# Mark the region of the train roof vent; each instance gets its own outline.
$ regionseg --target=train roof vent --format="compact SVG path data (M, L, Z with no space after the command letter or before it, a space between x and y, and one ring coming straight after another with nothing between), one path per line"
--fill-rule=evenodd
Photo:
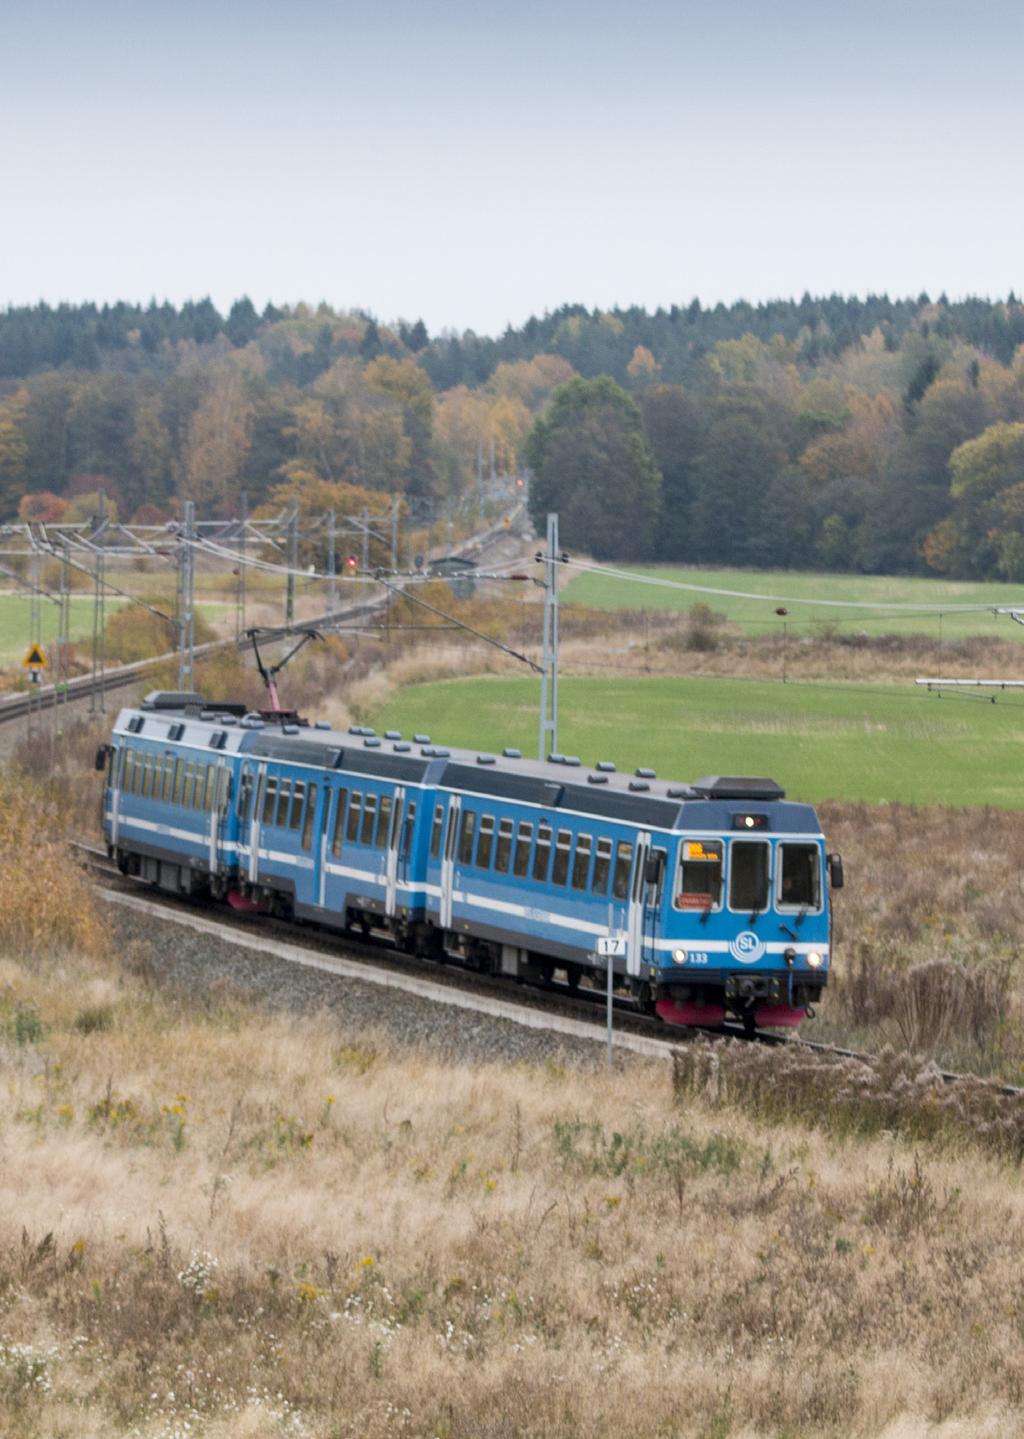
M389 740L402 740L401 732L396 730L387 730L384 737Z
M592 773L587 776L588 783L596 785L608 783L608 777L606 773Z
M503 756L507 758L518 759L522 757L522 753L520 749L513 747L505 747L502 752Z
M581 763L579 756L564 756L563 763L570 767L580 767Z
M253 714L246 714L240 722L243 727L251 729L262 729L265 723L259 715Z
M228 714L220 714L218 717L218 722L226 726L233 726L237 724L238 720L236 716Z
M394 752L399 753L405 753L410 751L412 747L410 742L406 741L396 741L393 746Z
M318 730L330 730L332 727L330 721L324 720L317 720L314 727Z
M565 764L565 756L560 753L552 752L547 754L547 762L555 764Z
M656 778L656 772L653 768L643 767L637 767L635 770L636 777L646 779L652 779Z
M768 778L729 776L710 776L693 782L692 788L700 796L710 799L733 800L749 799L767 802L784 799L786 793L776 782Z
M629 790L635 792L646 792L651 788L647 781L634 779L629 782Z
M445 758L450 757L450 749L438 746L433 748L433 753L435 757L441 757Z
M496 757L492 754L478 754L476 758L476 763L480 765L493 765L496 761Z
M677 799L693 799L699 797L696 790L685 784L684 786L670 787L667 791L667 797Z
M428 734L418 733L414 735L414 742L418 744L430 744L430 735Z
M364 747L371 748L375 748L380 747L382 742L381 739L371 734L364 737Z
M282 733L290 735L299 733L300 726L294 724L286 724L282 726Z
M614 763L609 761L598 761L595 767L597 771L604 773L613 773L616 771L616 767Z
M186 706L195 705L203 707L204 703L202 696L194 692L151 691L142 701L141 708L149 710L183 710Z

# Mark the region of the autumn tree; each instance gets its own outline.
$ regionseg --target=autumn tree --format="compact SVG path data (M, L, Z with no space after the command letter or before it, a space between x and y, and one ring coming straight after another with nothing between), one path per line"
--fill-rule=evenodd
M190 423L183 459L182 499L193 499L203 512L210 513L233 507L240 487L250 442L251 407L238 371L232 364L217 370Z

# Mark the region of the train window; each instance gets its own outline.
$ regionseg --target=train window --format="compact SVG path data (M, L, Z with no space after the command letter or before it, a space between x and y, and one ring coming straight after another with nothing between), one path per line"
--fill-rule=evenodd
M471 864L473 855L473 842L476 824L476 813L470 809L463 812L458 857L459 864Z
M585 890L588 884L592 847L592 836L585 834L580 834L577 839L572 872L572 887L578 890Z
M182 807L191 807L194 784L194 764L190 761L185 761L183 770L181 800Z
M308 795L302 832L302 847L307 850L311 848L314 820L317 802L317 784L309 784L308 789ZM296 790L301 786L296 785Z
M550 857L552 834L552 827L542 820L538 825L537 834L537 841L534 853L533 868L533 879L544 883L547 879Z
M183 782L184 776L184 762L179 758L174 759L174 770L173 793L172 801L176 806L182 803Z
M513 875L522 878L528 874L533 831L532 823L521 821L518 828L513 864Z
M557 835L552 873L552 882L557 885L565 885L568 879L570 856L572 844L572 833L568 830L559 830Z
M277 791L278 781L275 776L268 776L265 781L264 798L262 821L264 825L272 825L275 821L277 801Z
M407 859L411 852L415 824L416 808L416 801L409 801L407 805L401 847L401 857Z
M226 814L230 807L232 795L232 774L228 769L224 768L219 771L221 776L220 787L219 809Z
M603 895L607 893L611 869L612 843L610 839L599 837L597 841L593 875L591 886L592 892Z
M653 907L658 906L661 902L667 855L665 850L660 848L653 848L650 852L648 862L648 875L644 875L647 886L646 905ZM654 879L648 878L653 871Z
M248 771L244 771L239 784L237 802L237 816L239 820L244 822L248 816L249 799L252 782L252 776Z
M433 859L439 858L443 828L444 814L444 806L439 804L435 806L430 849L430 854Z
M673 902L677 910L713 911L722 907L723 849L721 841L697 840L684 840L681 846L678 882Z
M293 782L290 815L287 825L293 830L298 830L302 823L303 807L306 795L306 786L304 781ZM285 819L282 812L282 824Z
M818 847L814 844L804 843L786 843L779 846L780 856L777 878L776 904L779 909L816 910L820 907L820 871Z
M629 890L629 880L632 863L633 847L631 842L619 841L616 847L615 862L612 880L612 894L615 899L623 900L627 898Z
M206 810L212 809L215 795L215 786L214 777L216 773L212 765L207 764L205 767L205 782L203 790L201 807Z
M291 793L291 780L280 778L276 780L277 794L275 805L271 813L270 823L277 827L283 827L287 825Z
M124 752L122 784L122 791L126 793L131 793L132 772L134 756L134 752L127 748Z
M476 857L476 866L481 869L490 869L494 838L495 818L490 815L483 815L480 820Z
M504 874L508 872L512 848L512 838L514 831L514 823L512 819L504 818L499 821L498 835L495 856L495 868L497 872Z
M770 847L767 843L735 841L731 844L730 865L729 904L731 909L757 912L766 908L768 903Z
M358 842L360 833L361 817L361 810L363 799L362 793L353 792L350 803L346 837L349 842Z
M162 800L166 803L171 802L174 773L174 758L170 755L165 755L162 762L163 772Z
M377 795L367 795L365 799L360 840L362 844L368 846L373 844L377 805Z
M375 843L377 848L382 849L387 847L389 842L392 804L392 798L388 795L382 795L380 799L379 814L376 831L376 838Z
M141 796L148 799L151 789L152 777L151 766L152 760L150 755L146 754L142 760L141 791Z
M338 791L337 804L331 850L334 857L339 857L342 852L344 826L347 798L347 789L343 788Z

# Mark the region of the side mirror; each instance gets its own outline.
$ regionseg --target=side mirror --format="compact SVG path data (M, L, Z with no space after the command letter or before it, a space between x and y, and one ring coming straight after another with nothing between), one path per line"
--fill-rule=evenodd
M101 744L97 749L94 762L94 769L99 772L105 770L111 747L106 744Z
M655 885L659 883L661 877L662 861L660 855L652 855L647 858L645 869L645 882L649 885Z
M844 870L842 856L835 852L828 854L828 866L830 887L835 890L843 888L844 884Z

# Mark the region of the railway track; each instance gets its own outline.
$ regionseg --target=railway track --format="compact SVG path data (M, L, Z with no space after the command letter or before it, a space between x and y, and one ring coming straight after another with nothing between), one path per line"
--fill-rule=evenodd
M102 677L80 675L62 684L40 685L25 691L0 696L0 726L61 705L75 703L140 683L154 668L177 661L177 650L106 670ZM297 629L327 627L340 621L348 623L370 618L385 609L388 599L386 594L374 599L340 607L312 617L291 628L283 627L266 635L269 643L285 639ZM454 547L451 553L466 558L483 557L515 531L524 518L521 505L512 515L510 526L506 527L503 520ZM236 645L238 641L231 638L206 642L195 647L194 655L196 659Z
M183 900L148 888L143 882L123 877L101 847L76 840L71 847L91 870L114 888L103 892L111 902L160 914L165 918L249 949L256 948L281 960L380 985L497 1018L597 1042L605 1042L605 993L583 987L573 991L557 982L536 988L496 976L482 976L453 962L442 965L397 951L385 938L364 941L353 936L269 918L239 915L212 901ZM617 995L614 1001L614 1047L649 1057L668 1059L687 1035L666 1031L664 1023L641 1012L631 1000ZM750 1035L739 1025L694 1030L705 1037L791 1048L830 1059L850 1059L871 1065L876 1056L795 1036L763 1031ZM937 1070L937 1077L949 1085L975 1080L977 1076ZM1024 1087L995 1083L992 1090L1002 1096L1024 1099Z

